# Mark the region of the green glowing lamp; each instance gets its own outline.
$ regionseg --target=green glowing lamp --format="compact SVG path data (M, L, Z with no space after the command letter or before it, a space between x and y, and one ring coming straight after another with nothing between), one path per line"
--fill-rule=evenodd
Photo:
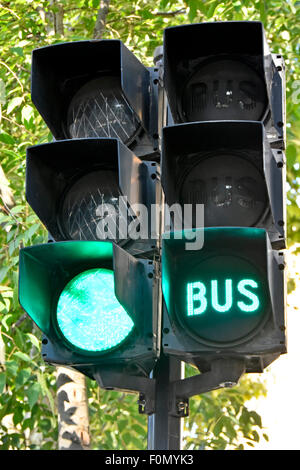
M54 364L62 364L71 366L92 377L96 369L109 366L113 370L121 370L130 363L131 370L140 370L148 374L154 366L158 352L157 332L158 318L153 316L152 291L153 263L135 258L120 247L109 241L80 241L66 241L26 247L20 250L19 277L19 300L21 305L44 335L42 342L42 354L45 361Z
M134 323L116 298L114 290L114 274L112 270L99 268L85 271L74 277L64 288L59 298L57 306L57 320L58 326L62 334L70 344L85 351L94 352L108 351L123 342L133 329Z

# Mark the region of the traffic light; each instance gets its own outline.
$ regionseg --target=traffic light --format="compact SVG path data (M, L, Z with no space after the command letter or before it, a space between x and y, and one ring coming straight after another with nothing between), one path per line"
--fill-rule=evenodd
M219 358L244 358L247 372L260 372L271 362L286 350L284 325L285 326L284 308L285 302L283 253L272 250L265 230L257 228L239 227L214 227L197 230L204 230L204 246L198 251L186 250L186 237L172 238L166 235L162 242L162 287L165 304L163 327L163 349L165 354L174 355L197 366L202 372L209 370L212 361Z
M19 300L21 305L43 333L42 356L46 362L70 366L97 380L105 388L125 389L149 393L149 374L156 362L160 351L160 314L158 309L159 285L156 274L157 266L155 258L156 240L151 238L150 209L156 200L157 188L157 92L153 84L153 69L144 67L138 60L119 40L102 40L59 44L34 50L32 56L32 99L56 140L52 142L27 148L26 171L26 199L48 231L48 243L20 249ZM149 210L145 221L143 207Z
M32 54L32 81L31 94L33 102L48 126L56 140L94 137L116 138L134 150L136 155L148 155L157 153L157 121L155 117L157 110L156 88L153 84L153 69L145 67L126 47L120 40L92 40L58 44L34 50Z
M161 178L166 204L170 207L175 204L182 206L191 204L196 213L196 205L203 205L205 227L236 226L265 228L275 249L285 249L285 232L286 224L284 187L285 175L284 156L281 150L271 148L262 123L253 121L208 121L170 126L163 129L161 172ZM185 228L196 228L196 215L194 212L191 226Z
M92 378L95 372L101 375L101 369L109 367L113 370L126 371L131 375L148 375L160 349L156 327L157 322L155 304L153 300L153 263L145 259L137 259L110 241L81 241L55 242L23 248L20 252L19 297L20 303L44 335L42 353L44 360L53 364L64 364L74 367Z
M164 84L172 117L175 123L218 120L247 120L263 122L271 145L280 148L284 147L285 131L285 122L284 65L282 57L271 53L266 40L262 23L246 21L230 22L214 22L179 26L164 29Z
M137 208L141 205L148 207L155 203L156 181L153 177L156 172L156 162L141 161L130 149L115 138L89 138L83 139L63 140L27 148L26 197L28 202L44 224L53 240L57 241L70 240L98 240L109 239L123 246L127 245L128 249L150 251L153 244L148 235L148 231L141 232L139 239L133 240L132 226L135 230L138 221Z
M162 239L162 277L163 311L162 348L165 354L195 365L202 372L210 371L215 359L244 360L245 372L260 372L286 350L285 323L285 267L283 250L286 246L285 185L285 157L283 152L285 133L285 110L284 65L281 57L271 54L267 45L262 24L258 22L214 22L167 28L164 33L162 75L167 108L165 126L162 131L161 166L161 183L168 214Z

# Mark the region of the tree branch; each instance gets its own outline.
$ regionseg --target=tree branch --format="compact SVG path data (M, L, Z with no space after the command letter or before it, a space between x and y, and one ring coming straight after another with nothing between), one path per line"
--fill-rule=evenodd
M96 39L102 39L103 34L105 30L106 24L106 19L109 9L110 0L101 0L100 3L100 7L98 11L96 22L95 24L93 38Z
M173 12L159 12L151 13L155 16L170 17L178 16L177 15L186 13L186 11L185 9L181 9Z

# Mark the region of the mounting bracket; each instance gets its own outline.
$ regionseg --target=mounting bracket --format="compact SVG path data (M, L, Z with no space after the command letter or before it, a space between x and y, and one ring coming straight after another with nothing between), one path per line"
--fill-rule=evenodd
M98 369L93 375L99 386L101 388L108 390L112 390L117 389L118 391L135 392L140 392L138 401L139 413L149 415L155 412L155 380L147 377L130 375L124 372L117 372L110 369Z
M225 387L232 387L236 385L242 375L245 371L245 363L243 359L223 358L212 361L211 370L207 372L194 376L180 380L175 381L170 383L169 406L169 415L177 417L186 417L189 413L189 398L195 395L198 395L213 390Z

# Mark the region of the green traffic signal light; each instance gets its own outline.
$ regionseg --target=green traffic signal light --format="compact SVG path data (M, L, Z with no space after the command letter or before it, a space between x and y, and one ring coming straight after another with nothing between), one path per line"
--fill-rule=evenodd
M174 240L164 240L163 269L163 290L168 310L177 322L195 339L206 343L227 346L237 342L243 342L260 329L270 314L270 297L264 272L258 263L253 262L244 247L244 254L235 252L234 241L239 236L245 243L255 245L259 247L264 244L265 232L260 229L226 228L212 228L204 230L204 247L199 251L191 251L192 255L184 250L185 239L175 241L182 246L173 249ZM172 276L169 255L176 258L175 262L178 267L177 276ZM216 243L216 237L222 237L224 247Z
M210 256L203 260L200 258L199 262L187 278L187 283L181 287L181 303L177 300L178 306L177 313L178 317L186 326L192 334L205 341L214 342L222 344L231 343L237 341L243 341L260 327L269 313L269 298L263 278L258 269L248 260L238 256L230 255Z
M19 300L21 305L44 335L42 353L44 360L52 364L65 364L79 369L89 376L93 376L94 371L110 365L121 369L130 365L132 373L147 374L153 369L159 351L158 334L158 318L153 308L153 263L145 259L137 259L110 241L88 241L81 240L49 243L22 248L20 252L19 279Z
M208 304L206 296L206 288L204 282L187 283L187 292L188 316L205 313ZM222 306L219 302L219 297L218 280L211 280L211 305L214 310L221 313L226 313L231 310L233 303L233 290L232 286L233 282L232 279L225 279L225 302ZM257 282L251 279L242 279L237 285L238 292L250 299L251 303L249 305L243 301L237 301L237 305L240 310L244 312L253 312L258 310L260 303L258 295L252 292L247 289L248 286L257 289L259 285ZM195 309L194 302L195 300L200 302L200 306ZM195 289L199 291L196 295L194 292Z
M62 291L58 300L56 316L59 329L63 336L69 343L82 351L99 353L109 351L113 348L120 345L132 331L134 324L115 296L114 287L114 274L112 270L98 268L85 271L79 274L69 281Z
M278 254L272 250L266 231L258 228L242 227L213 227L201 229L188 230L181 232L174 232L173 237L165 233L162 240L162 289L164 301L163 332L163 346L166 354L175 355L196 365L201 370L206 370L208 362L222 355L245 357L247 371L259 371L263 360L264 367L275 359L280 353L285 352L285 342L284 329L280 325L284 325L284 279L282 253ZM190 232L196 232L203 232L203 247L199 250L186 250L186 244L190 238Z

